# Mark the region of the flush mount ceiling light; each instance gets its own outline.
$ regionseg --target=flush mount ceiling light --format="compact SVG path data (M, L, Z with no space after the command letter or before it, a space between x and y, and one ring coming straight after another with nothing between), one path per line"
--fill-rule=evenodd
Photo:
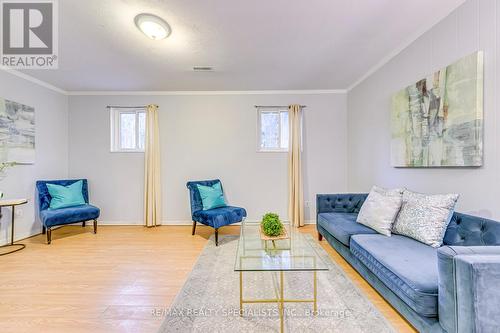
M167 22L161 18L155 15L143 13L136 16L134 20L136 25L138 29L144 33L148 38L155 40L161 40L167 38L171 33L171 28Z
M207 72L214 71L214 68L210 66L194 66L193 69L193 71L202 72Z

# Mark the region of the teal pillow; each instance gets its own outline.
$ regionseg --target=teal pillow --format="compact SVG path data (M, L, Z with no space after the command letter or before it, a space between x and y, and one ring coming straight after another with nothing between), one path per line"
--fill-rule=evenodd
M80 180L68 186L55 185L47 183L47 188L49 193L52 198L50 202L49 209L57 209L75 206L87 204L86 203L82 193L83 182L84 181Z
M205 210L227 206L224 197L220 182L216 182L213 186L205 186L197 184L197 187L201 197L203 206L203 210Z

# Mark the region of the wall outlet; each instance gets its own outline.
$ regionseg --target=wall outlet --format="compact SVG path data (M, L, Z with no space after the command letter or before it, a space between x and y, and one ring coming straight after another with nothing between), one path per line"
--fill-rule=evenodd
M306 208L309 208L311 203L310 201L305 201L304 204Z
M16 210L15 211L15 216L18 217L23 217L23 211L22 209L18 209Z

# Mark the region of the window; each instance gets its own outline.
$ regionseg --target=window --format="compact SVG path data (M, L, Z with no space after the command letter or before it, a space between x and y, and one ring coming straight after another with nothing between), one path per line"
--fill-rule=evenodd
M258 146L258 150L264 152L287 152L289 147L289 116L288 109L274 108L275 109L263 108L258 108L258 137L259 141Z
M111 152L144 152L145 144L145 125L146 115L144 109L121 109L111 108L110 112L111 126Z

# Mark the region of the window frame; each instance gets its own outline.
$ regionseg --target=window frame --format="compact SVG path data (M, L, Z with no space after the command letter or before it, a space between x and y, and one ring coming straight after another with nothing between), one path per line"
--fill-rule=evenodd
M257 148L257 152L270 153L289 152L289 144L287 148L262 148L262 113L279 113L280 117L280 121L278 123L279 128L278 129L279 136L278 141L281 142L281 112L285 112L289 113L288 108L282 108L278 107L272 108L265 108L261 108L257 108Z
M288 146L285 148L262 148L262 140L261 121L262 113L271 112L280 112L279 131L279 140L281 143L281 112L285 112L288 113L288 127L290 123L289 110L287 107L261 107L257 109L257 126L256 130L257 136L257 146L256 148L257 152L266 153L288 153L290 148L290 134L289 132ZM303 149L303 111L300 118L301 145L301 152Z
M139 114L146 114L146 108L110 108L110 152L117 153L145 153L145 148L139 148L139 137L140 133L139 128ZM121 123L120 119L122 114L135 114L135 148L121 148Z

